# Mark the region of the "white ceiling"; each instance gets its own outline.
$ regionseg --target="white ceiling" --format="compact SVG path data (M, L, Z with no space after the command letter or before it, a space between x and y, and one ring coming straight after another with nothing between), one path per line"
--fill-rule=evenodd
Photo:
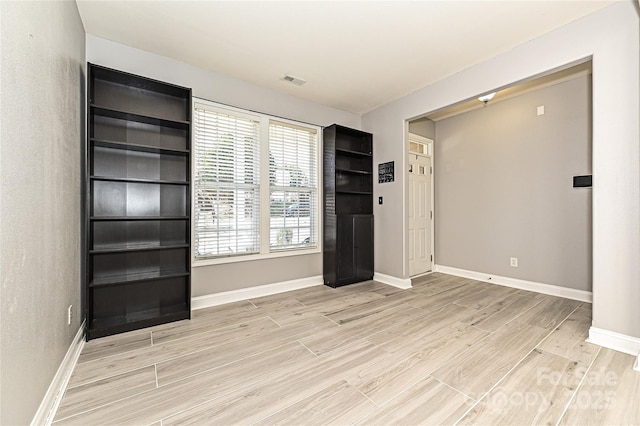
M361 114L508 50L536 37L609 5L612 1L588 1L574 0L552 1L228 1L93 1L77 0L79 11L87 33L161 55L329 106ZM303 86L297 86L280 80L286 73L309 81Z

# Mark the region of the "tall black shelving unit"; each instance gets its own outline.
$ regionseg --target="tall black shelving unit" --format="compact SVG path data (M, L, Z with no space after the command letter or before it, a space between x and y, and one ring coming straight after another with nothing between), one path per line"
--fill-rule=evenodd
M86 273L85 304L87 340L190 317L190 192L191 90L170 84L95 65L89 63L88 100L88 133L86 153Z
M373 278L373 185L372 134L334 124L324 129L323 137L324 155L324 222L323 273L325 285L336 287Z

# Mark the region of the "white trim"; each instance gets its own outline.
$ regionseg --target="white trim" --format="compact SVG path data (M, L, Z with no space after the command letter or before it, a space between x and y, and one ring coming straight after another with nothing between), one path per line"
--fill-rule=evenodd
M318 247L310 249L284 250L263 254L257 254L241 255L194 260L192 262L192 267L196 268L199 267L204 267L214 265L231 263L252 261L304 255L318 254L322 252L320 248L320 243L318 243Z
M84 336L85 323L83 321L58 369L49 386L37 411L31 423L32 426L51 425L66 389L72 374L85 343Z
M430 157L432 157L433 153L433 146L434 140L430 138L419 135L420 134L413 133L408 130L408 136L407 141L413 140L418 143L426 145L430 145L427 153L421 153L411 152L409 144L409 149L408 154L419 155ZM415 120L406 120L409 122Z
M634 370L639 371L640 373L640 351L639 353L634 366Z
M491 283L509 287L531 291L585 302L592 303L592 292L568 288L547 284L517 279L479 272L461 269L440 265L435 265L434 271L438 272Z
M375 272L372 280L395 287L402 289L408 289L412 288L411 279L408 278L406 279L395 277L377 272Z
M630 336L607 330L591 326L589 330L589 336L586 341L601 346L635 356L640 353L640 338ZM636 360L636 366L633 368L638 369L638 360Z
M249 299L276 294L284 292L306 288L324 284L322 275L310 277L246 288L194 297L191 300L191 306L192 310L196 310Z
M402 272L403 276L408 275L408 235L409 231L408 226L408 212L409 188L407 176L407 155L409 143L408 139L409 135L409 120L403 120L404 130L403 134L404 138L403 145L403 155L401 165L402 165L401 169L402 201ZM394 172L398 175L398 169Z

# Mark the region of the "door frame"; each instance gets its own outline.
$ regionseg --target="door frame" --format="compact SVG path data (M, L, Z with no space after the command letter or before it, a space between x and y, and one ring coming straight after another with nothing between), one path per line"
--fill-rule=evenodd
M405 122L404 166L405 174L404 179L406 183L405 187L404 220L405 224L404 235L404 275L410 279L430 274L434 272L436 263L435 246L435 223L436 219L435 206L435 171L436 167L435 160L435 140L409 132L408 121ZM430 152L424 157L430 157L432 170L430 182L431 190L430 204L432 215L432 219L430 222L430 246L432 259L430 271L412 276L409 275L409 260L408 256L409 248L409 240L408 236L409 232L409 199L410 197L408 181L409 177L409 166L408 161L409 155L421 155L410 152L410 140L430 145Z

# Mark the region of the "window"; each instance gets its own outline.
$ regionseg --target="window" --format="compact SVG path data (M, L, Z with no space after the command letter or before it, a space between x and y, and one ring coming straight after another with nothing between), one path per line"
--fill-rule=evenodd
M269 128L270 206L270 247L274 250L288 249L302 247L313 247L317 246L316 233L316 215L311 213L316 211L317 169L317 134L315 130L279 122L271 121Z
M317 251L319 226L318 192L319 128L221 106L207 101L195 100L194 105L194 180L194 260L198 261L228 259L240 260L239 255L251 259L273 256Z
M196 105L194 113L194 136L195 240L195 258L199 259L226 255L259 253L260 200L259 169L259 122L251 117L244 117L223 112L217 112Z

